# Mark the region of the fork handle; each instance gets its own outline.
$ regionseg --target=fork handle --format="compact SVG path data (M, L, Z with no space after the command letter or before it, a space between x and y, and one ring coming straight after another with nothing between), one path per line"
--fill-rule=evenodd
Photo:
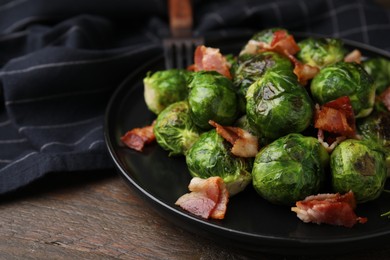
M191 0L168 0L169 16L170 20L170 30L173 37L191 37L192 31L192 26L193 24Z

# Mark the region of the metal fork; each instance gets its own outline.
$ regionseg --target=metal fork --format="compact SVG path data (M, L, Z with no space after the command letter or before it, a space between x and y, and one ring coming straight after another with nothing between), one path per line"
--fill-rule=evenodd
M166 69L177 68L186 68L193 64L194 53L196 46L204 44L204 40L200 37L194 38L192 35L193 15L192 10L191 0L168 0L169 15L170 21L170 27L171 37L163 40L164 53L165 59L165 65Z

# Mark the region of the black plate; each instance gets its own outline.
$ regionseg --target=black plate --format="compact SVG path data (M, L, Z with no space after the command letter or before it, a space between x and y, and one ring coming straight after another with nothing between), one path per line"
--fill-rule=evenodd
M228 205L228 209L225 219L220 221L201 219L185 212L173 204L178 197L188 192L187 187L191 178L186 167L184 157L168 157L168 153L155 144L147 147L143 153L136 152L123 146L120 141L120 137L128 130L150 124L155 117L146 107L143 96L143 79L148 71L163 70L163 57L157 57L142 65L139 70L132 73L115 92L110 101L106 112L105 125L105 138L110 153L118 169L129 185L137 191L160 213L169 220L183 228L212 239L219 243L254 252L265 252L291 254L332 254L370 248L381 245L390 239L390 220L379 215L390 210L390 196L385 194L375 201L358 206L357 215L367 217L369 221L365 224L358 224L352 228L348 228L325 225L307 224L299 220L289 207L272 205L258 196L252 187L248 187L245 191L231 198ZM245 42L249 39L250 35L245 34L233 37L210 40L205 45L213 47L219 47L224 54L238 52ZM357 43L345 41L347 47L360 49L365 56L383 56L390 58L386 52Z

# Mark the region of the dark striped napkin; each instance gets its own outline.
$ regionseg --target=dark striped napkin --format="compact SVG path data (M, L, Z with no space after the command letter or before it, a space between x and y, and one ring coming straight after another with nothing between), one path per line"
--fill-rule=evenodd
M34 0L0 1L0 76L2 101L0 107L0 194L17 189L50 172L92 170L114 167L105 148L103 136L103 116L110 95L129 73L151 57L161 54L161 39L168 33L166 1L160 0L127 1L119 0L58 0L54 1ZM358 41L390 51L390 12L371 1L306 0L264 1L209 1L194 1L195 11L195 33L201 35L225 36L231 33L246 31L253 32L269 27L283 27L293 31L321 34Z

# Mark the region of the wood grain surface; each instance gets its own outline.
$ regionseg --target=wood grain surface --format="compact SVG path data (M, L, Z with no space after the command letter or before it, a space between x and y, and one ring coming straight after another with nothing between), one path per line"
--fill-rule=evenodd
M40 180L19 191L0 197L0 259L322 259L390 259L390 247L372 252L360 252L356 254L347 256L308 257L272 255L249 255L248 252L236 251L202 237L197 236L181 229L161 217L132 190L126 184L113 170L91 172L55 173Z

